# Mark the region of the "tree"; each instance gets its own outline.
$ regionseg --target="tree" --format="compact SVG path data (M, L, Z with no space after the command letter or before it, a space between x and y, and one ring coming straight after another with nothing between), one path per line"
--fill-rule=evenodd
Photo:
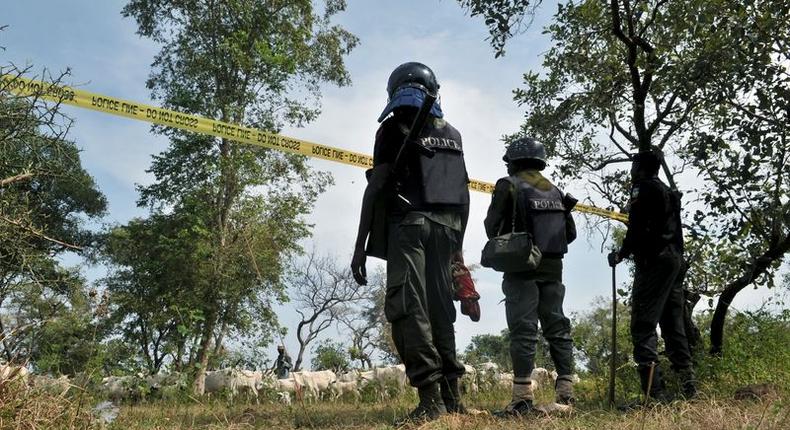
M330 339L325 339L313 348L313 356L311 360L313 370L319 371L322 370L330 370L337 373L348 371L350 365L349 356L344 345L340 342L333 341Z
M504 371L508 371L513 368L509 349L510 343L509 333L507 329L503 329L500 335L488 334L476 335L472 337L469 345L467 345L464 356L464 361L469 364L478 364L489 361L497 364Z
M470 13L471 17L482 16L490 34L490 42L495 51L495 57L504 56L506 42L515 35L519 33L522 28L528 28L531 23L537 9L543 1L541 0L458 0L459 4ZM524 22L525 18L529 21Z
M693 221L688 211L683 219L693 241L691 248L701 249L722 236L701 224L725 226L732 233L742 232L737 244L727 253L710 253L740 271L713 289L699 292L716 296L724 290L722 319L730 298L762 276L771 276L786 252L781 234L758 234L734 220L729 194L739 194L743 204L749 199L785 208L782 194L765 189L764 199L751 192L747 198L743 190L761 188L764 182L773 183L786 172L776 168L783 158L765 153L762 175L750 173L737 177L737 180L721 181L746 165L747 170L759 169L746 155L767 127L774 123L773 133L765 141L780 141L787 131L774 126L783 118L775 117L771 121L757 121L751 140L738 135L734 128L759 119L747 104L760 100L755 91L762 87L764 104L770 100L766 96L787 87L782 75L780 52L788 43L786 24L780 15L788 10L788 1L771 2L771 8L732 0L703 1L617 0L561 3L546 31L554 43L544 56L544 72L529 71L525 76L526 87L516 91L515 100L530 112L520 132L531 135L546 143L549 152L558 159L557 172L565 180L587 180L591 192L589 200L604 199L605 205L626 208L627 171L617 166L631 161L631 152L656 146L668 155L663 172L671 187L682 189L686 201L703 206ZM675 175L689 169L704 183L680 187L675 183ZM721 137L727 144L743 148L729 153L704 135ZM692 259L693 265L711 264L710 260ZM781 208L771 219L780 219L787 210ZM747 227L757 213L742 218ZM704 266L692 268L692 273L709 269ZM737 252L738 249L751 248L751 252ZM782 96L774 100L781 107ZM773 222L781 230L783 222Z
M325 82L343 86L350 82L342 59L358 43L355 37L329 20L346 7L343 0L327 0L320 14L309 0L285 1L240 0L226 3L212 0L166 1L132 0L123 9L122 15L136 19L139 34L163 45L155 59L148 84L153 96L169 108L275 132L285 123L301 125L314 119L319 112L320 85ZM249 331L255 322L258 328L271 328L276 320L269 304L272 299L284 299L281 278L284 260L299 251L298 241L310 233L303 216L330 181L329 176L310 170L304 157L236 144L229 140L155 127L155 131L170 136L170 148L154 160L150 170L157 180L141 190L140 203L163 213L172 208L200 214L199 228L205 228L211 238L201 251L205 258L198 270L206 275L193 289L202 317L196 363L195 392L203 393L205 369L211 356L231 329Z
M776 271L790 249L790 116L790 73L787 67L790 62L790 31L785 20L775 18L776 14L790 14L790 1L776 1L756 6L737 2L730 5L742 22L724 25L743 42L730 61L736 80L717 80L703 90L711 104L711 124L694 135L687 150L694 164L708 180L702 196L708 210L695 213L694 221L717 241L706 241L708 258L702 261L709 268L716 267L714 281L708 288L721 293L711 323L711 353L722 353L724 322L728 308L738 293L750 285L773 287Z
M612 316L611 311L611 303L606 299L598 297L590 305L589 310L572 315L572 331L576 364L579 368L583 368L590 374L602 377L609 374L611 356L612 352L611 337ZM621 365L628 363L631 357L631 342L629 324L629 309L625 304L618 302L618 324L617 328L618 339L617 362Z
M94 324L84 305L88 293L84 280L76 270L64 268L58 258L69 252L89 257L94 245L94 234L85 227L89 221L98 221L105 211L106 201L90 175L82 168L77 146L67 138L72 121L61 113L59 103L45 103L40 97L47 89L43 88L26 97L16 95L9 90L21 83L17 78L30 72L31 68L19 69L12 64L0 68L0 126L0 345L5 361L26 361L41 358L41 343L54 328L47 328L47 324L61 325L60 319L77 318L89 332ZM41 77L58 85L68 73L54 77L45 71ZM52 363L70 359L51 351L46 353ZM75 326L73 332L80 332Z
M303 262L292 269L288 279L289 285L289 295L301 319L297 326L296 335L300 346L294 365L293 371L299 371L308 345L312 342L323 332L337 322L341 314L347 311L349 305L354 303L363 297L364 290L354 280L350 269L345 267L341 268L335 259L329 256L321 257L313 251L307 256Z
M110 270L108 276L101 281L107 288L111 304L111 321L116 331L129 345L135 345L136 356L150 375L158 373L168 357L176 371L189 365L190 348L198 334L189 328L200 324L200 307L191 291L192 287L200 282L201 273L193 269L201 267L199 250L210 239L204 230L189 228L198 222L190 214L174 213L168 215L156 214L147 219L134 219L125 225L112 228L107 234L103 250L105 260Z
M369 277L367 291L362 293L359 299L353 303L345 305L345 309L338 313L338 321L351 333L351 345L348 350L351 360L359 361L361 368L372 368L372 358L376 351L388 356L395 349L390 347L391 341L388 334L388 325L384 311L384 301L386 293L386 277L382 270Z

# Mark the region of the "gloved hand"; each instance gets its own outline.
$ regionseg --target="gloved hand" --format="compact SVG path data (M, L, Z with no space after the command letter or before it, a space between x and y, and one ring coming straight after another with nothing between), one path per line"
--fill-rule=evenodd
M476 291L473 279L469 270L462 262L456 260L452 265L453 284L454 292L454 300L461 301L461 313L470 317L472 321L477 322L480 318L480 307L478 301L480 297L479 293Z
M358 285L367 285L366 268L365 266L366 262L366 257L365 253L364 248L356 248L352 258L351 264L351 268L352 274L354 278Z
M570 213L579 201L569 193L566 193L562 201L566 213Z
M611 267L615 267L618 263L622 261L622 259L619 254L619 251L612 251L612 252L608 254L608 262L610 266Z

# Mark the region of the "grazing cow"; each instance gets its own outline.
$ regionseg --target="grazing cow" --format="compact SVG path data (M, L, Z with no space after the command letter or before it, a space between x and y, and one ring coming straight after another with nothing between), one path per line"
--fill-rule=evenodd
M337 380L340 382L357 382L360 378L361 372L358 370L352 370L338 375Z
M477 383L481 390L490 390L496 388L500 381L500 372L499 367L496 363L490 362L486 362L478 365L477 379Z
M230 398L243 391L251 392L257 401L258 393L258 389L261 385L262 381L262 377L261 372L229 368L206 373L205 388L206 393L212 393L221 391L227 388Z
M460 379L459 384L460 384L460 388L463 394L477 393L478 391L477 370L472 366L464 364L465 372Z
M337 376L334 372L327 370L310 372L305 371L295 372L291 372L290 376L298 387L302 387L307 398L319 399L321 394L327 391L331 382L337 380Z
M140 397L143 393L143 390L146 386L146 382L142 375L137 375L115 376L106 377L102 379L101 387L101 391L112 400L120 400Z
M329 388L333 399L337 399L345 395L351 395L355 400L359 400L360 396L357 386L358 386L357 381L342 381L338 380L336 381L332 381Z
M540 367L535 367L530 376L531 381L533 390L537 390L538 388L544 386L548 387L553 385L553 380L550 373L547 369Z
M481 364L480 365L480 369L482 373L497 374L499 373L499 367L500 366L495 363L488 361L490 362L485 362Z
M498 375L497 384L500 387L505 388L509 388L512 386L514 377L513 373L507 372L503 372Z
M405 366L401 364L375 368L370 371L360 372L360 382L359 386L363 388L370 384L374 387L376 392L382 400L386 398L391 394L390 391L402 392L408 384L408 379L405 372Z

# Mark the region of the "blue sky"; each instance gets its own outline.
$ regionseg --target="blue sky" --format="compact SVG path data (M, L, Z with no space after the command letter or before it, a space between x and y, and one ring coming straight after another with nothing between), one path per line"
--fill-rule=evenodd
M442 106L448 120L462 132L470 176L491 182L505 174L501 156L504 150L500 136L516 131L526 113L512 101L512 90L520 86L523 72L540 69L541 54L548 49L548 40L540 31L555 7L547 2L531 28L509 43L506 57L494 60L482 19L470 19L454 0L348 0L348 9L334 20L361 38L361 43L346 60L354 84L345 88L324 87L321 118L301 129L286 128L282 134L371 154L378 115L386 102L386 81L392 68L406 61L421 61L434 68L441 85ZM114 0L92 1L85 0L61 1L28 0L4 4L0 25L10 25L0 36L0 45L7 49L0 53L0 63L30 64L37 73L44 68L56 72L71 68L70 82L87 90L152 104L144 84L158 46L135 35L135 22L121 17L120 10L126 2ZM82 161L110 202L105 224L122 223L136 216L144 216L146 211L136 207L135 184L148 184L152 179L145 171L152 155L166 149L167 139L150 133L149 124L65 106L66 113L76 120L71 136L82 150ZM305 245L346 260L350 258L364 183L363 170L314 159L314 167L334 173L336 185L322 196L310 218L315 225L313 239ZM584 222L577 217L582 229L565 260L566 313L584 311L596 296L609 296L611 277L599 235L586 228ZM456 327L459 349L463 349L474 334L497 333L506 326L499 274L487 269L476 272L481 299L483 319L477 324L460 315ZM482 223L490 196L473 192L472 209L465 247L467 262L477 262L485 240ZM760 305L770 293L763 290L747 291L737 298L733 308L744 309ZM277 308L282 323L290 328L286 343L289 351L296 351L294 314L287 304ZM85 274L94 279L102 274L102 267L84 267ZM583 183L570 190L579 198L585 196ZM618 279L626 281L627 272L623 265L618 270ZM70 264L80 264L77 259L66 259ZM368 270L378 263L370 261Z

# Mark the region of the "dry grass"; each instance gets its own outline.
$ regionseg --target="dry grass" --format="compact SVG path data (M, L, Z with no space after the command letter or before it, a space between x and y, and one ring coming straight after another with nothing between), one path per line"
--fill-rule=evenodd
M692 402L677 402L670 405L649 408L625 414L609 410L594 402L580 403L570 415L538 416L504 420L493 417L489 412L501 408L508 402L508 393L504 391L465 398L467 406L480 411L480 415L446 416L436 421L419 426L413 425L411 429L437 430L494 429L587 429L606 430L693 429L790 429L790 399L783 388L773 397L760 401L739 401L731 398L705 398ZM325 401L315 404L295 404L291 407L267 401L258 404L237 399L235 405L220 399L207 401L192 399L164 401L160 400L122 405L120 414L108 430L233 429L391 429L393 421L407 413L417 400L412 392L386 402ZM91 410L97 400L78 390L69 396L63 397L17 385L0 385L0 429L101 429ZM538 403L547 403L552 397L551 389L538 391Z
M580 404L572 414L564 416L536 416L527 418L503 420L491 416L488 411L503 407L507 400L505 396L468 399L468 405L481 410L482 414L474 416L446 416L434 422L412 427L426 430L487 429L511 428L516 429L604 429L627 430L672 429L790 429L789 406L783 398L767 400L763 402L707 399L690 402L679 402L624 414ZM273 403L229 406L220 402L181 404L173 403L167 404L159 403L125 406L112 428L127 430L150 429L289 429L304 428L327 429L389 429L393 421L407 412L414 400L406 398L385 403L371 404L347 402L327 402L311 405L296 405L289 407Z
M91 409L93 401L88 395L83 392L67 397L57 395L43 390L31 389L19 381L5 382L0 382L0 430L67 429L90 429L101 428L94 418Z

